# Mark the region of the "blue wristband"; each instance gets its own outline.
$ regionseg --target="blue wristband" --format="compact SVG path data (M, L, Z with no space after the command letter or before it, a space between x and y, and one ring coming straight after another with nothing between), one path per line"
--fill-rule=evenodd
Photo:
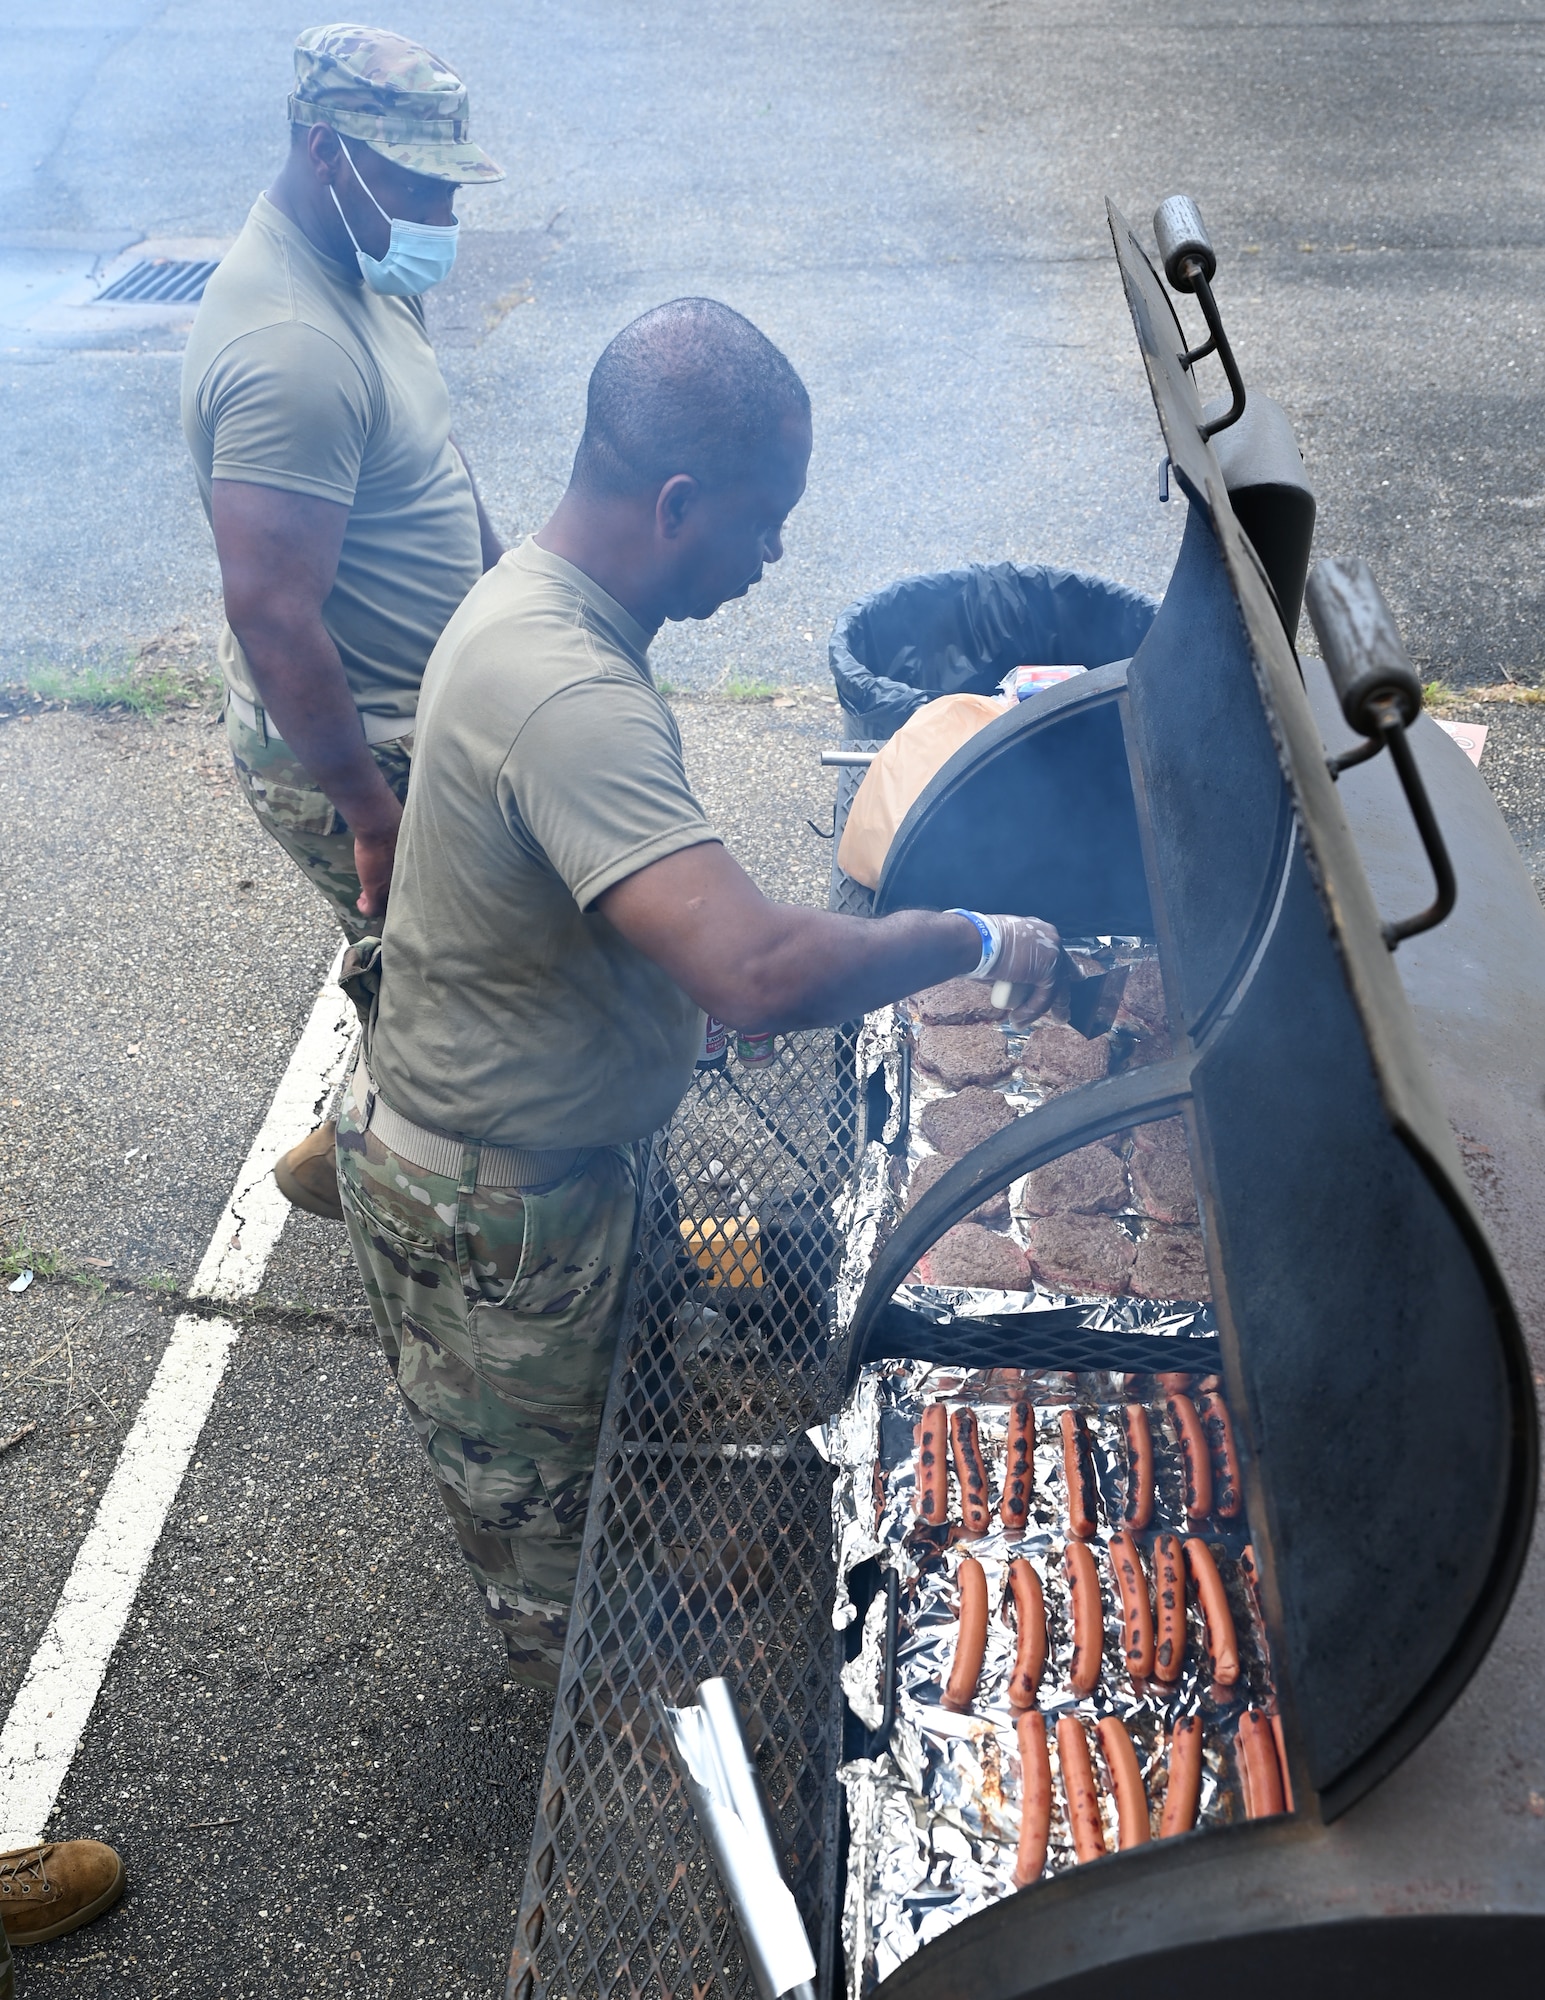
M975 926L982 940L982 956L974 972L965 976L979 978L984 976L997 954L1000 942L984 917L970 910L955 908L944 913L964 917Z

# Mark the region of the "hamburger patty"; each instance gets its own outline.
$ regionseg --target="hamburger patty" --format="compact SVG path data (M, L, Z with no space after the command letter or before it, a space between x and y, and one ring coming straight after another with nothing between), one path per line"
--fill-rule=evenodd
M1098 1141L1073 1151L1028 1173L1018 1202L1022 1213L1034 1215L1051 1215L1064 1211L1115 1212L1128 1207L1130 1200L1126 1177L1121 1161L1108 1145Z
M1107 1036L1087 1039L1065 1022L1042 1021L1031 1031L1022 1061L1026 1079L1048 1096L1072 1086L1106 1076L1109 1065L1110 1046Z
M922 1067L955 1091L970 1083L988 1083L1008 1075L1015 1065L1004 1035L991 1022L957 1026L924 1026L918 1036L917 1057Z
M1151 1226L1138 1246L1129 1287L1133 1295L1168 1301L1210 1301L1211 1295L1201 1234L1196 1228Z
M912 1208L955 1162L941 1153L925 1155L913 1165L907 1182L905 1199L907 1208ZM969 1219L982 1223L1007 1223L1010 1214L1008 1194L1004 1189L970 1212Z
M1133 962L1129 969L1117 1018L1118 1023L1135 1026L1154 1032L1167 1032L1168 1022L1162 979L1157 959L1149 958Z
M960 977L923 990L912 999L919 1018L923 1024L950 1026L989 1021L996 1018L990 1004L991 985L987 982Z
M1036 1278L1050 1290L1080 1294L1116 1295L1125 1290L1136 1250L1132 1240L1110 1217L1064 1214L1039 1218L1030 1226L1030 1258Z
M918 1271L926 1283L997 1290L1026 1291L1032 1286L1028 1259L1011 1239L972 1222L961 1222L948 1231L919 1261Z
M1018 1114L998 1092L973 1084L950 1097L934 1099L924 1106L918 1123L922 1134L938 1152L958 1158L1012 1122Z
M1163 1223L1195 1223L1199 1215L1183 1122L1177 1116L1141 1127L1134 1132L1130 1171L1137 1199L1146 1214Z

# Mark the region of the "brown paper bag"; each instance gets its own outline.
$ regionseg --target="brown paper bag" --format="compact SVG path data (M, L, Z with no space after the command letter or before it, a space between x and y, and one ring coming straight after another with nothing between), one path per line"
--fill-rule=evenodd
M965 742L1008 709L1002 698L968 694L941 696L918 709L877 753L853 799L838 852L838 865L853 879L872 889L878 884L892 840L906 814L932 778Z

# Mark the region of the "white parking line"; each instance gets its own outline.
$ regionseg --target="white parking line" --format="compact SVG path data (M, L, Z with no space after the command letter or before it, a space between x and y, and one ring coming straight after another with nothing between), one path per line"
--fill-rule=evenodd
M0 1850L40 1838L83 1735L110 1661L210 1410L239 1331L227 1318L181 1314L0 1735ZM317 1125L346 1067L356 1034L353 1009L336 984L334 961L189 1291L191 1297L230 1302L255 1293L290 1210L269 1176L276 1157Z

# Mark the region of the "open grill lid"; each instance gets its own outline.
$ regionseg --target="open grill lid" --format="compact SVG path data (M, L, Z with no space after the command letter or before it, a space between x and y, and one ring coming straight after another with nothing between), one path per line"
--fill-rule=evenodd
M1080 1088L1027 1115L956 1165L906 1215L876 1262L850 1327L850 1375L918 1256L985 1197L1031 1166L1104 1134L1180 1110L1190 1133L1231 1405L1242 1414L1249 1494L1300 1810L1312 1792L1324 1820L1342 1813L1410 1752L1456 1698L1496 1633L1522 1566L1534 1507L1538 1443L1526 1351L1460 1161L1326 756L1268 572L1237 520L1168 295L1126 223L1110 209L1117 254L1172 467L1192 506L1181 552L1158 618L1133 659L1050 690L980 733L940 773L899 832L875 907L964 904L1045 915L1076 934L1142 929L1157 935L1177 1052L1173 1061Z

